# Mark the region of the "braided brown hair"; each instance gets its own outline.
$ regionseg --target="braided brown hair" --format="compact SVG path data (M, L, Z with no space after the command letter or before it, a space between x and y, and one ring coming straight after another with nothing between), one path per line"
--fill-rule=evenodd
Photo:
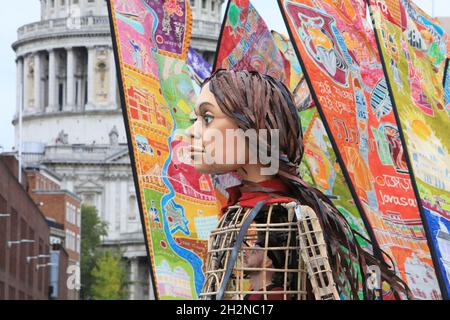
M334 278L339 291L348 293L351 299L359 299L360 275L363 279L362 284L365 289L365 280L368 275L368 266L376 265L380 268L382 281L388 283L396 296L400 293L411 298L411 293L404 281L395 274L387 264L361 248L356 240L354 232L345 218L322 192L310 186L300 178L299 168L303 153L303 136L298 113L294 103L293 96L287 87L280 81L270 76L261 74L255 71L231 71L219 69L203 82L203 86L209 83L209 89L213 93L222 112L235 120L239 128L244 130L251 129L268 129L270 143L270 129L279 129L279 168L278 177L290 188L292 195L304 205L310 206L317 214L327 243L327 247ZM366 290L362 290L366 299L368 296Z

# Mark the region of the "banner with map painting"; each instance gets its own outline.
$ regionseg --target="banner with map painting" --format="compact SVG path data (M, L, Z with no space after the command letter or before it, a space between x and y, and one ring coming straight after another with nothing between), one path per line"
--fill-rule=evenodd
M450 137L449 133L450 123L450 115L448 103L449 86L443 87L449 43L449 37L437 21L429 16L409 0L370 0L370 7L372 16L387 74L395 103L417 188L424 214L424 218L436 257L436 268L440 273L441 280L445 285L443 290L450 291Z
M313 104L305 79L296 55L289 38L275 31L269 31L268 27L249 0L231 0L228 4L225 14L216 56L215 69L255 70L261 73L268 74L283 81L294 94L299 112L304 134L304 155L300 170L305 181L316 187L329 196L341 212L345 215L352 227L366 238L369 238L363 221L355 205L350 191L340 168L321 120ZM357 238L363 246L370 250L368 243L362 238Z
M195 299L199 296L204 280L204 258L207 251L207 240L211 229L215 228L218 220L219 206L214 186L209 176L200 174L189 164L187 146L178 130L190 126L189 115L193 110L196 97L196 85L192 79L202 78L209 68L193 51L189 51L191 32L192 16L188 1L172 0L108 0L113 39L119 75L122 104L130 148L130 153L147 247L150 258L154 290L157 299Z
M378 246L392 258L396 272L407 282L416 298L423 299L442 299L442 294L438 283L438 279L417 202L401 139L374 34L367 16L367 8L364 0L346 0L342 1L320 0L278 0L279 4L318 110L322 118L337 157L343 165L342 169L350 187L356 195L355 202L369 222ZM390 261L374 247L374 251L389 263Z

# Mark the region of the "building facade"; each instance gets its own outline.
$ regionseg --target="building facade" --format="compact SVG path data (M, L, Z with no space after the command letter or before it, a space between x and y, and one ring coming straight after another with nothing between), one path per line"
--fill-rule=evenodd
M18 182L18 167L15 157L1 157L0 158L0 300L47 300L49 293L49 272L48 259L42 259L30 260L30 257L48 256L50 252L49 236L50 232L45 217L26 191L26 179L23 185Z
M61 188L77 195L84 203L96 206L102 219L108 223L108 235L103 240L104 246L120 249L129 267L130 299L143 299L152 298L149 270L129 157L123 118L120 106L116 73L107 8L105 0L41 0L41 20L21 27L18 31L18 40L12 45L16 53L17 77L17 107L14 122L16 133L16 151L21 140L24 165L44 166L61 177ZM223 0L190 0L194 17L191 46L212 62L220 30ZM20 131L19 111L20 101L23 101L22 126Z
M29 167L26 171L26 175L28 183L28 192L31 197L45 216L49 224L50 230L51 259L59 262L61 256L67 255L67 264L66 268L63 272L59 271L59 263L55 263L51 270L51 286L53 291L50 296L52 299L59 299L63 298L71 300L79 300L79 292L75 287L61 291L59 288L66 282L63 276L67 274L68 267L75 267L79 268L80 264L81 242L81 200L74 194L66 190L61 189L61 182L60 178L47 169L40 167Z

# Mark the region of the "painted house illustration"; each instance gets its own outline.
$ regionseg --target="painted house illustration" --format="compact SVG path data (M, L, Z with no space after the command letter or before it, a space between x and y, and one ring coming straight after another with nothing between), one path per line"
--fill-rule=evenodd
M158 276L158 284L160 296L166 296L182 298L189 299L193 299L192 295L191 284L189 276L181 267L177 266L172 270L169 264L165 259L159 266L156 266L156 273Z
M210 184L206 176L204 175L202 175L199 180L199 187L201 191L206 192L211 192L211 189Z

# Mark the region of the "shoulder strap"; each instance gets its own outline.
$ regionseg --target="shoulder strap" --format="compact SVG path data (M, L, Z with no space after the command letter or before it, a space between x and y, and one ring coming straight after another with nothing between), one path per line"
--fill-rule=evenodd
M216 296L216 300L222 300L224 295L227 284L233 270L238 254L243 242L245 236L251 224L257 215L263 207L268 200L264 200L257 203L248 216L242 225L237 237L229 259L227 263L225 274L222 280L221 286Z

